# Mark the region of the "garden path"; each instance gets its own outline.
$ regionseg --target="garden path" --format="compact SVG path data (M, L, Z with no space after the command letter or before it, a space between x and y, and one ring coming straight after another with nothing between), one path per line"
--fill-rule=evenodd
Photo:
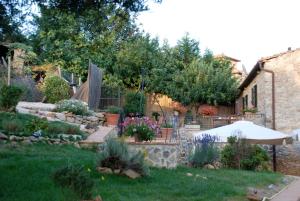
M110 134L115 128L116 127L108 126L99 126L99 129L95 132L88 136L86 140L82 141L82 143L100 143L104 142L106 136Z
M270 201L299 201L300 199L300 177L296 177L296 180L291 183L287 188L280 193L274 198Z

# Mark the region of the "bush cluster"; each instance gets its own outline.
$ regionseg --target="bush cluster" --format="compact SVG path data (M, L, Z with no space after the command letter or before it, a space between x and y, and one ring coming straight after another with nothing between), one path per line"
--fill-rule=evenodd
M53 178L56 184L62 187L68 188L72 190L77 194L78 194L80 198L85 199L90 199L92 196L92 191L94 184L94 182L84 169L84 168L80 166L68 165L66 166L61 168L55 171L53 175Z
M70 100L63 100L57 103L57 109L55 109L59 112L64 112L62 111L70 112L77 115L89 115L88 108L87 104L79 100L72 99Z
M221 153L221 161L225 167L237 169L254 170L256 170L261 167L266 170L266 162L268 162L269 158L268 154L267 153L264 149L257 145L251 145L247 143L244 139L236 139L238 138L234 136L228 138L228 142L229 144L225 146Z
M219 153L218 149L215 144L215 142L219 139L215 136L212 136L207 134L203 134L201 138L198 138L194 140L194 145L195 149L190 159L190 162L193 167L202 167L208 164L211 164L215 162L219 157Z
M71 125L61 122L49 122L45 119L41 119L37 117L31 115L15 113L0 112L0 130L5 133L11 135L24 136L28 136L32 135L34 131L42 130L42 135L48 136L50 137L54 137L58 134L72 134L80 135L84 137L85 137L83 132L82 132L78 126Z
M128 92L127 92L125 96L125 100L124 109L125 115L135 115L140 114L138 115L142 116L144 115L144 111L146 103L146 99L144 93L140 92L136 92L130 91Z
M143 153L139 152L131 153L129 152L128 147L125 143L119 140L112 138L108 138L105 143L104 148L104 149L100 154L98 164L101 167L107 167L112 169L113 170L119 169L121 172L127 169L131 169L137 172L143 176L148 176L149 174L149 168L146 164L145 162Z
M67 82L61 78L57 76L54 76L50 77L46 77L43 88L44 93L48 102L51 103L56 103L61 100L66 99L68 99L70 96L69 92L70 88Z
M6 111L13 111L18 103L21 99L23 94L23 90L19 87L13 85L9 86L5 85L2 85L0 89L0 109Z

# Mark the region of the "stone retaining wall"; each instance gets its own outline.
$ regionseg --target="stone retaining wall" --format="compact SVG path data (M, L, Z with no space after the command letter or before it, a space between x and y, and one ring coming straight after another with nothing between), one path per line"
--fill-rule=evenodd
M149 165L152 166L156 167L175 168L178 164L179 154L180 152L178 148L178 144L154 144L148 143L150 144L142 143L130 143L129 146L129 150L136 151L140 151L145 154L145 158Z
M60 121L80 126L80 129L85 132L89 133L93 133L97 130L97 126L102 125L104 124L105 120L105 118L104 113L94 113L90 116L74 115L76 114L65 112L60 113L52 111L56 108L54 104L34 103L21 102L17 105L16 110L20 113L29 114L37 116L41 118L45 118L49 121Z

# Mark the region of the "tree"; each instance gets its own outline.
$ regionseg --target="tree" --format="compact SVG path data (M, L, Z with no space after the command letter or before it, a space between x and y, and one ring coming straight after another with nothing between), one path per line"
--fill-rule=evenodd
M143 81L148 80L148 76L152 69L160 65L160 53L161 55L158 39L151 39L149 35L136 34L131 40L129 40L122 44L120 51L117 52L116 57L116 63L113 69L114 73L123 81L124 85L128 88L133 88L137 89L141 87L142 84L145 86L145 82L142 83L142 77L143 75Z
M35 39L36 49L40 56L43 62L48 62L55 63L71 72L81 75L86 75L88 63L90 59L99 66L106 69L108 73L114 74L114 66L117 61L117 52L121 49L121 45L135 35L137 31L134 21L134 16L136 13L147 9L146 1L140 0L89 1L59 0L46 2L38 0L41 11L41 17L36 17L36 22L38 29Z
M233 103L237 94L237 88L238 84L236 79L232 76L231 71L232 67L230 61L215 59L211 51L207 50L205 51L204 55L200 55L199 47L197 46L198 42L184 36L184 40L179 41L177 46L170 48L167 44L162 48L163 50L162 65L158 66L152 70L152 72L149 90L155 93L159 93L167 95L173 99L187 106L191 106L197 111L200 104L223 105L229 105Z
M25 38L20 29L20 22L16 16L18 16L19 15L21 11L11 4L8 3L10 2L2 1L4 2L0 2L0 41L9 42L21 42L25 41Z

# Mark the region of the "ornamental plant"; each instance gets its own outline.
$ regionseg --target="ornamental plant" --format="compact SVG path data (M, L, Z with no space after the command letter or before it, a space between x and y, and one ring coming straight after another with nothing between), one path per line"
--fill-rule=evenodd
M67 99L70 97L69 90L70 88L67 82L63 79L57 76L53 76L51 77L46 77L43 88L43 90L49 103L56 103L60 101L60 100Z
M21 99L22 98L23 90L19 87L15 86L11 86L3 85L0 89L0 109L4 110L5 111L9 111L14 110L16 106Z
M88 108L87 104L79 100L72 99L70 100L63 100L59 102L58 102L56 111L57 110L59 112L64 112L62 111L70 112L76 115L88 115Z
M136 117L127 117L122 124L122 127L123 125L125 131L125 135L130 136L135 136L140 141L148 141L152 140L157 133L159 133L160 127L159 129L159 125L156 122L152 120L148 117L140 117L142 118Z
M195 147L194 153L192 155L190 159L190 162L193 167L202 167L207 164L211 164L217 160L219 156L219 152L218 149L214 143L218 141L218 137L216 136L212 136L208 134L203 134L200 138L196 138L193 142Z

